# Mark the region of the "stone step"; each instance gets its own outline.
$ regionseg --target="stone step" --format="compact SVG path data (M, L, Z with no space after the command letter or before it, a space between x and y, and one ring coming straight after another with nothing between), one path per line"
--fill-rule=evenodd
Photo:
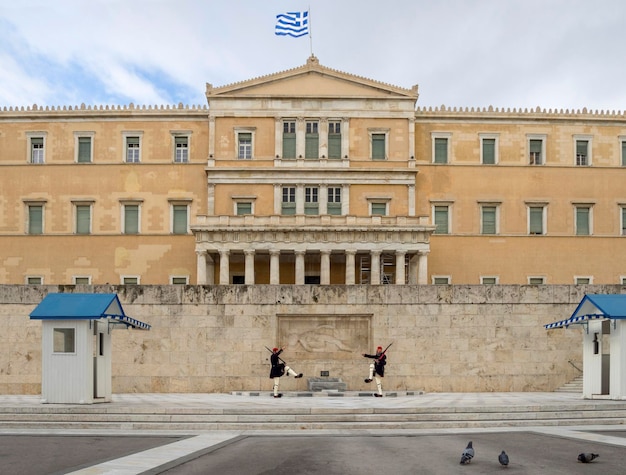
M605 424L609 425L626 424L626 402L608 405L587 403L583 405L552 406L476 407L340 408L315 408L275 407L215 409L207 408L138 408L95 406L0 407L0 429L50 429L187 430L240 430L347 429L415 429L546 426L585 425Z
M555 392L579 393L583 393L583 376L581 375L566 383L561 387L556 389Z

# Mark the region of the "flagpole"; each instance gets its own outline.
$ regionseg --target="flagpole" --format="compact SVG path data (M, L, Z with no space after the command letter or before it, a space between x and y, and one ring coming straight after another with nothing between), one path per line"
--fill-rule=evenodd
M309 4L308 13L309 28L310 48L311 56L313 56L312 36L312 26L310 9L310 5Z

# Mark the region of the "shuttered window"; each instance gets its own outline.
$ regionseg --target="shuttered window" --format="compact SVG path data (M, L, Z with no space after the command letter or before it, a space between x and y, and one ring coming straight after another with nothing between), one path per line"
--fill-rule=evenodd
M315 159L319 158L319 139L318 122L314 121L306 121L305 146L305 159Z
M372 148L372 160L386 160L386 138L385 134L375 133L377 134L372 134L371 138L372 142L371 146Z
M92 160L92 141L91 137L78 137L78 148L77 163L90 163Z
M43 205L28 205L28 234L43 234Z
M76 205L76 234L90 234L91 230L91 205Z
M295 193L296 191L295 187L282 187L282 206L281 213L284 215L295 215L296 213Z
M337 121L329 121L328 138L328 159L340 159L342 151L341 150L341 142L342 138L341 133L341 122Z
M585 207L580 206L576 208L576 235L590 235L590 207Z
M296 138L295 121L284 121L283 124L283 158L290 159L296 159Z
M540 165L543 163L542 152L543 145L542 140L531 139L529 142L529 165Z
M124 205L124 234L139 234L139 205Z
M326 190L328 190L328 194L327 213L330 215L341 215L342 204L341 203L341 187L330 187Z
M496 151L495 146L496 148L496 140L492 138L483 138L482 141L482 164L496 164L496 154L495 156Z
M544 207L529 207L529 233L533 235L540 235L544 234L543 223Z
M434 234L449 234L449 206L434 206L434 224L436 227Z
M435 154L434 159L434 163L443 164L448 163L448 138L434 138L434 150Z
M173 214L172 229L173 234L187 234L188 220L188 205L173 205L172 210Z
M588 166L588 146L589 142L586 140L576 140L576 166Z
M305 198L304 211L306 215L315 215L319 214L319 189L316 187L305 187Z
M497 208L494 206L482 206L482 234L496 234L496 220Z
M247 132L243 133L238 133L238 159L252 159L252 133Z

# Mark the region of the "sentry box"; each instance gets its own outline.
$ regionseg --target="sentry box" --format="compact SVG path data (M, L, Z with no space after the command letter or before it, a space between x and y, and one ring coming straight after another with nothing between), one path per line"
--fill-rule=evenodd
M111 401L111 331L117 327L150 330L150 325L131 318L126 315L116 294L52 293L46 296L30 315L30 318L42 320L42 403L89 404Z

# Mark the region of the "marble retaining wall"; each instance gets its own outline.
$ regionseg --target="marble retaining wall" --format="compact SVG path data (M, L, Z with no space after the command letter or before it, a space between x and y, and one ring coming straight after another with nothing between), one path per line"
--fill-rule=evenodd
M389 348L384 390L424 390L428 392L523 391L552 391L580 374L574 365L582 369L582 327L546 331L542 325L569 317L586 293L626 293L624 286L521 286L517 285L435 286L386 285L374 286L257 285L215 286L36 286L0 285L0 394L38 394L41 390L41 321L30 320L28 316L48 292L117 292L127 315L153 325L150 331L115 329L113 333L113 393L172 392L217 392L270 390L269 353L265 347L286 346L282 358L297 371L306 374L302 379L282 378L281 391L307 390L307 378L326 376L343 380L349 390L374 389L362 380L367 376L369 361L360 354L374 352L376 346L394 344Z

